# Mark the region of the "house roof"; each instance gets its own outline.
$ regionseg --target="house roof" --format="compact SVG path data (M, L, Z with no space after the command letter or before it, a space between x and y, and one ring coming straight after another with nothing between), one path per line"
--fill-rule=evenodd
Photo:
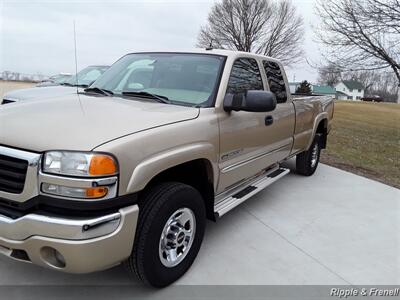
M313 85L313 93L318 94L335 94L336 92L336 91L333 87L325 85Z
M360 90L364 89L363 84L355 80L344 80L342 81L345 86L349 89L362 89Z
M340 91L336 91L336 94L340 96L340 95L343 96L349 96L345 93Z

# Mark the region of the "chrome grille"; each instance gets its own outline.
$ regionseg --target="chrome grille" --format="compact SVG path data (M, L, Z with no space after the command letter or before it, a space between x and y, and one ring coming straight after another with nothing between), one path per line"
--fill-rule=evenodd
M28 166L28 161L16 158L3 155L0 154L0 191L2 191L15 194L19 194L23 192L25 183Z

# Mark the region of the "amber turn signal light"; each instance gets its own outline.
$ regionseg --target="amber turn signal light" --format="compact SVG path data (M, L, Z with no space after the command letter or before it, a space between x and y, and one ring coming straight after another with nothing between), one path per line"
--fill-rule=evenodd
M89 174L93 176L98 176L113 175L117 173L117 165L115 161L111 156L107 155L99 154L95 154L91 159L89 169Z
M107 195L108 191L108 188L104 187L97 187L93 188L87 188L86 191L86 197L89 198L101 198Z

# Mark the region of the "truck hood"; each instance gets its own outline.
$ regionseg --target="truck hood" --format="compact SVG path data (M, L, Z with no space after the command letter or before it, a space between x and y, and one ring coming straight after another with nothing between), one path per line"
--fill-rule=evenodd
M2 99L6 99L14 101L26 100L35 99L44 99L57 97L69 95L76 93L76 87L62 86L49 86L47 87L37 87L12 91L4 95Z
M53 99L21 102L0 106L0 144L39 152L56 149L89 151L101 144L120 137L160 126L197 118L199 114L198 108L159 103L149 100L137 99L127 99L116 97L101 97L75 94Z

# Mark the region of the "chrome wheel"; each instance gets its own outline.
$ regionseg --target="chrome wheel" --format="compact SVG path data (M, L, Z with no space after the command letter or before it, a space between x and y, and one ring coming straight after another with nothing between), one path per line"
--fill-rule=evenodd
M196 224L195 216L192 210L188 208L183 208L174 212L167 221L162 232L159 244L159 253L160 259L163 265L170 268L179 264L186 256L190 250L195 236Z
M311 155L311 167L313 168L317 165L319 152L319 147L318 143L315 143L315 144L312 150Z

